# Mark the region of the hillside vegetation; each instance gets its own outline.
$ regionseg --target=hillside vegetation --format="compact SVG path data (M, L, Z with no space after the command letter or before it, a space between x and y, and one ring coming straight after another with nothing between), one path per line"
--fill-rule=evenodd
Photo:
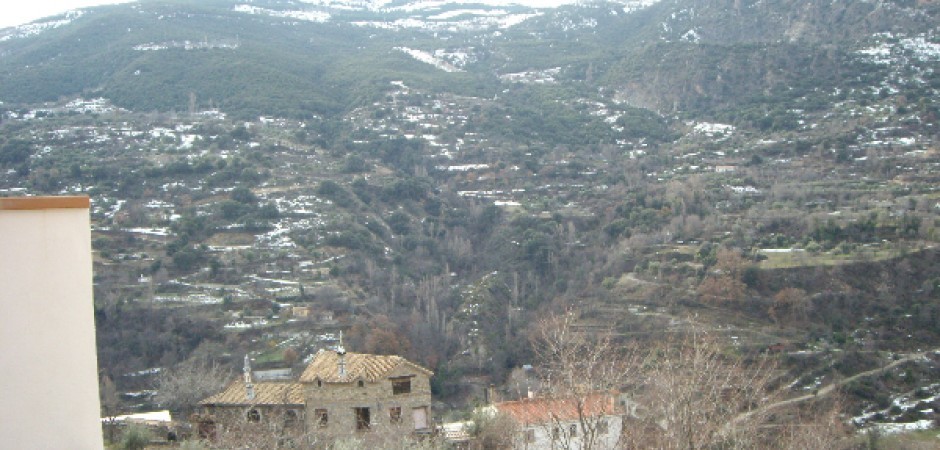
M262 368L300 366L309 354L336 345L340 330L352 350L405 356L434 370L433 389L441 419L462 419L492 383L508 398L519 394L525 365L540 366L537 324L547 315L568 313L575 331L608 336L617 348L651 348L692 331L714 337L723 356L752 361L763 353L776 363L770 386L782 388L781 405L825 409L811 394L840 398L839 406L857 428L932 420L937 413L940 302L938 104L940 53L936 2L891 1L665 0L639 9L603 2L541 10L448 4L436 9L372 9L269 1L240 5L224 1L148 1L90 10L32 35L23 27L0 32L0 195L85 193L92 197L96 311L100 367L125 395L117 404L152 406L153 373L208 360L238 368L246 353Z

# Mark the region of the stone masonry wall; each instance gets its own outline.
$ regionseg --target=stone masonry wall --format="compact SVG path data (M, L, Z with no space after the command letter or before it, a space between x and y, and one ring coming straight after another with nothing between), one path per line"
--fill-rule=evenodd
M411 375L411 393L394 395L392 391L392 383L388 377L371 384L365 380L363 387L358 387L358 380L351 383L341 384L324 383L318 388L316 383L305 383L305 391L307 431L334 437L354 434L359 432L354 408L369 408L370 416L370 430L388 430L394 433L408 434L415 430L413 415L413 408L426 408L426 414L429 427L431 420L431 400L429 380L425 374L399 370L389 376L389 378ZM327 409L328 418L326 427L320 427L315 409ZM401 422L397 424L391 423L390 410L394 407L401 407Z

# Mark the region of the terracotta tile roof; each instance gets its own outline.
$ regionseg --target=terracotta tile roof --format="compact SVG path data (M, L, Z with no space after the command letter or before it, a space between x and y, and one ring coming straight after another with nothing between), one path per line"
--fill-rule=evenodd
M563 421L577 420L579 416L579 408L585 416L599 416L620 414L614 396L602 393L597 393L583 398L581 404L584 405L580 409L578 399L574 398L546 399L547 398L527 399L495 403L493 407L499 412L507 415L519 424L532 424L547 423L554 420Z
M345 376L340 376L339 368L340 356L334 351L320 350L304 371L299 380L302 383L312 383L318 379L328 383L346 383L361 379L370 382L375 382L382 378L401 365L406 365L429 376L434 375L432 372L399 356L352 353L345 353Z
M302 384L294 382L258 382L253 384L255 396L251 401L247 397L247 392L244 381L236 380L229 385L221 392L207 398L199 403L204 406L214 405L304 405L304 398Z

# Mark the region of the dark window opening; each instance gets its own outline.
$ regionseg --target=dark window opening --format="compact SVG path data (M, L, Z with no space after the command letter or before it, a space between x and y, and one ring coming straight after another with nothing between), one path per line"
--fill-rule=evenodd
M246 416L248 421L251 422L256 423L261 421L261 414L259 410L255 409L252 409L248 411Z
M536 437L534 429L529 429L525 431L525 442L530 443L536 442L535 441Z
M284 417L284 424L289 427L297 424L299 416L297 410L286 410Z
M197 432L199 437L203 439L215 440L217 436L216 423L210 420L200 420L197 424Z
M572 438L577 437L578 432L577 425L571 425L569 428L569 437Z
M403 378L397 378L391 379L392 385L392 389L393 395L406 394L411 392L411 377L405 377Z
M359 380L357 384L360 388L364 387L364 382L363 380Z
M354 409L356 420L356 430L369 430L371 422L370 417L370 412L369 408L365 407L358 407Z
M402 421L402 407L391 407L389 411L390 419L390 423L395 424L400 424Z
M316 425L322 428L326 427L328 424L328 414L327 409L315 409L314 412L315 421Z

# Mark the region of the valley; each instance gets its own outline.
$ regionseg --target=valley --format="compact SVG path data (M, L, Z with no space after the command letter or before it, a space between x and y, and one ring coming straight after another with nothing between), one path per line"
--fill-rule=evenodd
M113 387L110 405L119 413L173 403L159 392L160 374L207 360L236 371L247 353L258 370L302 368L317 351L343 345L358 352L400 355L432 370L436 421L466 420L491 384L506 398L515 397L523 367L540 367L535 339L543 318L568 313L577 332L608 336L620 345L652 346L689 333L704 333L718 340L728 354L773 360L780 417L837 398L842 419L856 432L928 428L938 413L940 345L940 199L938 139L940 47L934 2L862 2L839 9L810 1L820 12L810 21L789 2L664 2L594 3L548 9L488 6L285 2L143 2L75 13L42 25L0 30L0 195L83 194L91 196L99 366Z

